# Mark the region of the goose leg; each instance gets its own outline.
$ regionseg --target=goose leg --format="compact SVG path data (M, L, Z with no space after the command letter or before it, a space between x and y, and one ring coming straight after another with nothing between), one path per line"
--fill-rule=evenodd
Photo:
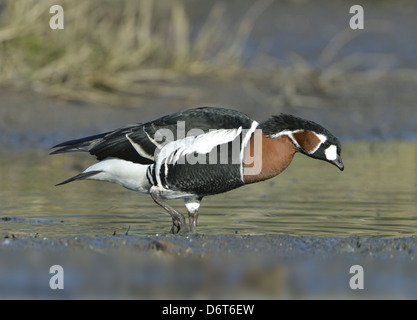
M192 211L190 212L189 213L189 228L191 232L191 233L195 233L196 231L198 215L198 211Z
M177 211L167 203L164 201L160 194L160 189L156 187L152 187L150 191L150 194L153 200L159 205L167 211L171 216L173 221L173 225L171 229L171 233L175 234L180 233L189 233L189 229L186 223L186 221L184 215Z

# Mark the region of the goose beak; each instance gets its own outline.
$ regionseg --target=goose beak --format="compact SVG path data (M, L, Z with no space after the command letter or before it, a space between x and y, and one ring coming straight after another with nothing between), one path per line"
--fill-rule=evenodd
M330 162L336 166L342 171L344 170L344 165L343 163L340 155L338 155L336 159Z

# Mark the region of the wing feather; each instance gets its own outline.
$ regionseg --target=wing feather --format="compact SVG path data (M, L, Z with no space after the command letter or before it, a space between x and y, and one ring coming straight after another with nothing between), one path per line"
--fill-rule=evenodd
M143 164L151 164L155 162L155 155L162 150L164 146L169 144L176 140L186 139L186 134L190 133L192 129L198 129L204 137L197 139L191 139L201 135L196 133L189 138L187 146L183 145L182 152L205 152L206 148L210 148L211 144L206 144L208 138L212 139L213 147L217 143L214 138L220 138L221 134L227 136L236 134L237 128L250 128L252 121L249 117L242 113L232 110L219 108L203 107L174 113L146 123L140 123L131 125L109 132L76 140L67 141L54 147L56 149L51 154L67 152L84 151L96 156L99 161L109 157L114 157L133 162ZM157 139L157 134L162 131L172 133L163 135ZM217 134L213 133L205 136L208 132L218 130Z

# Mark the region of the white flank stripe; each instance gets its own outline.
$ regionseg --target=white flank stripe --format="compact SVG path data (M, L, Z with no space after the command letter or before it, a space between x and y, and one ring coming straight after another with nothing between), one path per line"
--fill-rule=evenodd
M242 131L242 126L237 129L225 129L213 130L201 135L188 137L165 144L156 157L155 170L157 181L157 185L162 187L160 176L160 172L162 163L175 164L181 156L186 156L187 154L191 154L195 152L199 154L207 154L215 147L219 145L233 141Z
M153 164L149 166L147 171L146 175L151 184L153 185L155 184L153 178L153 170L154 166Z
M167 182L168 174L168 165L165 161L165 179ZM166 188L168 188L167 184L165 187Z
M243 164L245 151L248 143L249 143L252 133L255 132L255 131L259 124L257 121L253 121L251 125L251 127L243 138L242 140L240 156L240 164L241 178L243 182L244 180L244 166Z

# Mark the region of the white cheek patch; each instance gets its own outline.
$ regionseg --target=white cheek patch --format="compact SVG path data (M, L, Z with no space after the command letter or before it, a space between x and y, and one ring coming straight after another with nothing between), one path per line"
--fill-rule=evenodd
M332 145L326 149L325 152L325 153L327 160L332 161L336 160L337 158L337 147L334 145Z

